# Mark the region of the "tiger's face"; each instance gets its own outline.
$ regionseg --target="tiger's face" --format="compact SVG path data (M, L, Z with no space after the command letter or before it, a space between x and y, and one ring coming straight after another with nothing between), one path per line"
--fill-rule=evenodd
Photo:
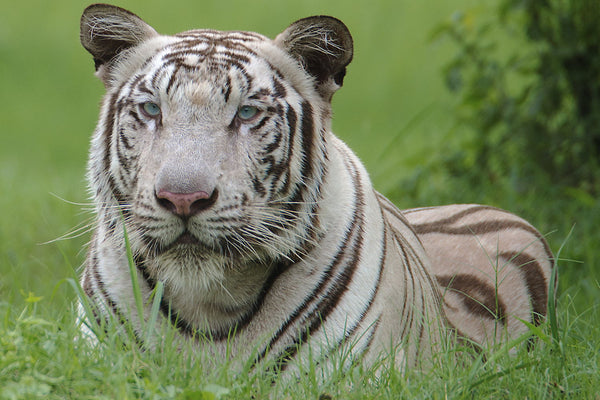
M196 249L203 258L215 251L226 256L252 255L261 256L269 252L270 244L279 238L277 231L292 227L301 214L291 211L290 205L302 179L298 175L301 170L299 152L289 151L302 143L293 138L300 118L313 118L303 114L302 103L305 99L282 77L278 77L269 63L252 49L254 38L232 48L234 40L226 35L198 32L164 46L142 63L118 94L116 122L116 176L122 178L115 182L126 203L130 204L130 229L138 247L150 249L157 254L170 250ZM306 161L322 169L323 152ZM293 243L284 242L277 246L277 252L287 248L291 250ZM313 126L316 136L322 126ZM216 42L226 43L220 50ZM179 48L185 48L185 52L177 55Z
M326 148L331 96L340 85L345 69L351 58L351 38L339 21L330 18L318 25L314 19L300 20L273 40L250 32L188 31L175 36L161 36L139 18L123 10L121 21L111 21L111 31L100 31L103 6L99 5L93 17L81 22L88 27L89 37L82 33L82 43L95 57L98 75L107 88L101 119L94 137L89 166L90 181L102 214L117 209L123 212L134 253L149 257L202 260L220 258L224 263L288 259L301 252L318 233L318 201L321 185L326 174Z

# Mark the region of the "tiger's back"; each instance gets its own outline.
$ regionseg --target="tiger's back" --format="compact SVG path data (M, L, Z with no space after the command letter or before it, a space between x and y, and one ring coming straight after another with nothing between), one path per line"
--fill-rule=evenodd
M475 343L491 345L504 342L508 336L513 338L528 331L528 327L522 321L537 325L543 320L547 312L548 290L554 263L554 258L544 238L531 224L514 214L492 207L473 204L465 204L404 210L403 213L421 240L431 261L431 271L436 280L444 299L444 310L449 323L458 334L472 339Z

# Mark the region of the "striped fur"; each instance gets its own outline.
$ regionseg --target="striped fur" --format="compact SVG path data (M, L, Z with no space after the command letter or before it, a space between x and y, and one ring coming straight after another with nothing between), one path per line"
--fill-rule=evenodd
M490 345L500 343L506 339L507 331L513 338L528 331L522 320L538 325L547 312L548 288L553 262L553 256L546 242L537 230L524 220L508 212L493 207L470 204L404 210L404 214L420 238L431 261L431 270L444 297L444 308L448 321L461 335L469 337L477 343Z
M108 5L92 5L84 11L81 24L81 43L94 57L97 73L107 90L91 145L87 176L96 208L97 222L82 278L82 287L96 306L99 320L112 314L141 334L141 319L149 318L149 303L139 316L136 311L123 234L127 230L145 304L159 281L165 285L159 318L177 327L181 338L222 355L247 356L255 349L255 361L273 359L286 369L291 359L306 360L308 352L319 361L340 347L349 346L351 359L364 358L370 361L400 345L394 355L399 366L415 366L434 349L449 325L483 344L490 332L488 315L455 293L466 292L487 305L493 302L486 271L490 265L469 233L498 238L500 258L522 274L511 274L499 288L519 291L520 297L508 300L501 292L502 313L496 308L493 318L512 327L514 318L532 310L543 315L551 256L538 250L545 242L533 228L510 214L477 206L465 206L405 211L411 223L385 198L373 190L365 169L350 149L330 132L331 97L342 85L346 67L352 58L352 39L345 25L331 17L310 17L294 23L273 40L255 33L195 30L164 37L131 12ZM439 287L450 287L444 297L448 322L445 317Z

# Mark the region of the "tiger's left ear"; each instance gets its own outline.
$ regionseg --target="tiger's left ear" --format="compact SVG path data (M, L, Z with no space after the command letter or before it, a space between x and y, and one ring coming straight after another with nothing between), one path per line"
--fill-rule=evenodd
M342 86L344 77L346 73L346 66L351 62L353 55L353 40L348 28L338 19L327 16L314 16L298 20L293 23L284 31L275 38L275 43L281 47L298 60L306 72L315 78L317 90L326 101L330 101L334 93Z

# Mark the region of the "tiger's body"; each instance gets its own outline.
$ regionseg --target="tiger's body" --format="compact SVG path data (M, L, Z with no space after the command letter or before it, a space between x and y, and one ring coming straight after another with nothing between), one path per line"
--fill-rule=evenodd
M81 27L81 43L94 57L98 74L107 91L89 153L88 176L98 219L82 278L82 288L96 306L98 320L113 314L141 334L142 319L149 318L151 294L159 280L164 286L160 317L176 326L182 339L210 345L219 355L248 355L255 348L257 361L267 357L284 363L291 358L302 359L309 350L317 360L349 343L352 358L361 357L370 361L400 345L395 354L398 366L416 365L430 353L451 328L481 344L527 330L516 318L534 322L544 310L552 258L542 237L524 221L506 212L477 206L456 206L407 211L406 216L373 189L365 169L352 151L330 132L331 98L341 84L352 55L352 39L345 25L332 17L313 17L297 21L273 40L252 32L189 31L173 36L162 36L133 13L113 6L92 5L83 12ZM137 315L123 231L127 232L146 309ZM489 307L490 295L501 306L488 310L472 305L473 300ZM467 235L463 230L490 223L490 227ZM501 264L492 263L498 253Z

